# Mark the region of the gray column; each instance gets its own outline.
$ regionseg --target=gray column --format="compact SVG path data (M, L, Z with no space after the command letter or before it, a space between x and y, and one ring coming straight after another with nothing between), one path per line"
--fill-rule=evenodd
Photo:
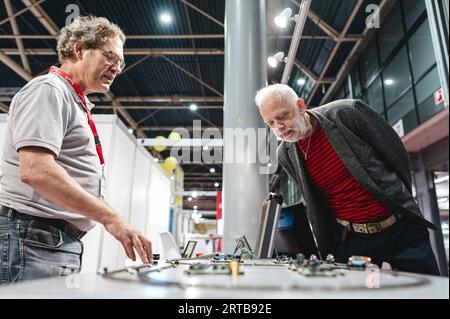
M413 170L413 176L416 193L416 197L424 217L426 219L434 224L439 228L436 231L430 230L430 241L442 276L443 275L448 276L448 267L446 257L440 218L434 183L430 172L425 165L422 153L416 153L410 157Z
M257 129L265 127L254 101L255 92L267 84L267 80L265 28L265 0L227 0L225 11L225 68L224 91L224 131L237 128L245 130L249 128L253 129L257 137ZM224 144L223 185L223 211L224 225L223 252L232 253L235 246L236 237L245 235L250 245L254 247L262 202L268 194L268 175L260 174L260 164L248 162L240 163L226 163L231 154L242 153L235 145L231 145L226 138ZM256 141L248 141L254 146ZM244 153L248 153L248 149L245 149Z

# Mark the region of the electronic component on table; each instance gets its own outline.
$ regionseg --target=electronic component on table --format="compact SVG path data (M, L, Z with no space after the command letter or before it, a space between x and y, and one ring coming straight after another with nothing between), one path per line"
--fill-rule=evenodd
M190 266L185 272L189 275L221 275L219 274L232 275L232 270L228 264L211 264L197 263ZM236 259L236 263L233 264L233 274L243 274L243 271L239 268L239 263ZM236 265L237 262L237 267Z
M372 263L372 259L371 257L363 256L354 256L356 255L352 256L348 259L348 265L351 266L355 267L359 267L363 268Z

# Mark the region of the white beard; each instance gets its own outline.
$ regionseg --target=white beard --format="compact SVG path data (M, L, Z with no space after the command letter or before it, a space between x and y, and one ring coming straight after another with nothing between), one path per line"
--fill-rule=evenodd
M301 115L296 119L295 123L295 127L293 128L294 132L294 134L293 134L287 138L280 138L285 141L290 142L296 142L305 137L310 132L311 128L311 124L307 121L306 116L302 115Z

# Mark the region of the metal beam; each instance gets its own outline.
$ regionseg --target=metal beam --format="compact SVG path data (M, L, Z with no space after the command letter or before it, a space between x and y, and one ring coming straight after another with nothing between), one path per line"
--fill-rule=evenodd
M145 110L159 110L163 111L182 110L190 110L190 106L160 105L122 105L122 108L126 109ZM197 109L200 110L223 110L223 105L218 106L214 106L208 105L210 106L198 106ZM95 109L110 109L114 107L115 106L109 105L97 105L96 104Z
M147 96L143 97L133 96L120 96L115 98L115 100L121 103L123 102L134 103L143 103L147 102L156 103L174 103L172 104L185 103L203 102L210 103L223 103L224 101L222 97L215 97L183 96L157 96L153 97ZM107 97L105 98L100 97L96 96L93 96L88 99L93 103L102 102L111 102L111 99ZM10 102L14 96L0 96L0 101L5 102ZM5 55L5 57L15 63L9 57ZM1 60L2 54L0 51L0 62ZM30 79L32 78L30 74Z
M339 41L339 37L343 37L347 34L348 30L352 24L357 13L365 0L358 0L353 8L351 13L345 25L338 38L336 43L333 48L333 49L328 58L326 63L322 69L321 73L319 77L319 81L322 81L336 54L340 46L341 42ZM315 83L306 104L309 105L314 97L318 87L319 87L319 83Z
M113 107L122 115L129 124L133 130L136 130L138 138L146 138L146 134L143 130L139 128L137 123L131 116L122 106L120 102L115 98L112 92L111 92L104 93L105 96L112 100Z
M42 8L39 4L36 4L35 0L22 0L23 3L28 7L30 7L30 10L33 14L39 21L47 30L50 34L55 36L58 34L59 30L58 26L56 25Z
M370 39L371 39L371 35L375 33L377 29L373 28L367 28L367 26L363 32L363 36L362 40L358 41L355 45L338 72L336 76L336 80L328 89L326 93L321 100L319 104L320 106L328 101L330 96L339 85L341 84L344 77L350 70L356 61L358 56L362 53L362 51ZM395 1L382 0L379 5L380 19L380 23L386 15L388 13L395 3Z
M39 1L35 3L29 7L27 7L17 12L12 16L0 21L0 26L9 21L13 18L14 18L29 10L47 0L39 0Z
M194 176L201 177L203 176L208 177L208 176L215 177L221 177L222 175L222 173L209 173L211 172L199 173L194 172L192 173L186 173L185 171L185 178L188 175L192 177L196 177Z
M303 30L305 24L308 11L310 6L311 0L303 0L300 9L299 7L299 12L295 19L296 23L294 31L292 40L290 46L285 67L283 73L281 81L282 84L287 84L289 80L292 69L295 59L296 54L300 41Z
M185 138L179 140L175 139L165 139L145 138L143 139L138 139L138 144L148 147L159 146L174 147L172 146L189 147L198 147L207 146L216 148L219 147L223 147L223 139L183 139Z
M180 126L144 126L140 127L141 130L146 131L169 131L186 130L190 132L193 131L194 127L192 126L178 125ZM217 128L220 130L224 130L220 127L212 126L206 126L202 125L201 130L202 132L206 129L213 128Z
M224 39L224 34L176 34L172 35L168 34L166 35L126 35L126 40L165 40L186 39ZM19 38L24 39L52 39L56 40L57 35L20 35ZM0 39L12 39L17 38L13 35L0 35ZM10 20L10 17L2 21L6 22ZM18 16L17 12L14 16Z
M339 32L332 27L327 23L321 19L319 15L317 15L314 11L310 9L308 13L308 18L313 22L325 33L329 36L329 38L335 41L340 37ZM300 6L299 2L295 0L291 0L292 3L298 6Z
M310 10L308 13L308 18L313 22L324 32L336 41L340 36L339 32L329 25L318 16L314 11Z
M202 35L199 34L195 35L127 35L126 38L128 40L156 40L189 39L223 39L225 35L218 34ZM50 35L18 35L18 36L7 34L0 35L0 39L15 39L17 38L25 40L26 39L33 40L31 39L46 40L56 40L56 36ZM301 38L303 40L333 40L337 39L333 36L325 35L302 35ZM358 34L349 34L345 37L338 38L342 42L355 42L361 39L362 36ZM271 34L266 37L270 38L287 39L291 39L292 35Z
M15 14L14 13L10 0L4 0L4 2L8 16L11 18L10 22L12 29L14 35L20 35L20 31L16 21L15 17L11 17ZM24 51L24 46L22 40L16 38L16 43L19 51L22 64L22 65L27 72L31 74L31 69L27 58Z
M0 102L0 110L6 113L10 112L9 111L9 107L5 104Z
M4 64L10 68L27 81L29 81L32 79L32 75L28 72L25 70L13 60L2 52L0 50L0 59ZM13 98L10 99L6 101L9 101Z
M199 197L203 197L204 196L209 197L213 197L217 196L217 191L213 191L215 192L197 192ZM187 192L185 191L181 194L184 196L191 196L192 194L192 192Z
M223 94L218 91L214 88L203 81L188 71L184 68L167 57L166 56L162 56L163 59L178 69L192 78L207 88L215 93L221 97L223 97Z
M181 49L171 48L166 49L164 48L124 48L124 55L139 55L152 56L175 55L224 55L224 51L221 49L209 48L193 49L185 48ZM28 48L24 50L26 55L41 55L45 56L49 55L56 56L57 52L53 49L47 48ZM8 55L19 55L20 51L15 48L0 48L1 51ZM19 39L21 37L14 37Z
M185 0L180 0L181 2L195 10L209 19L219 25L223 28L224 28L224 24L213 17L200 9L194 5Z

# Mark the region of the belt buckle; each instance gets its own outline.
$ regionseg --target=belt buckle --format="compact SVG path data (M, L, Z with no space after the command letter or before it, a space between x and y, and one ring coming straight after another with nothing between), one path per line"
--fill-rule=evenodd
M380 226L379 224L375 223L367 223L369 224L365 224L366 228L368 234L378 233L379 232L381 227Z
M352 226L355 232L363 233L367 233L367 225L365 224L352 224Z

